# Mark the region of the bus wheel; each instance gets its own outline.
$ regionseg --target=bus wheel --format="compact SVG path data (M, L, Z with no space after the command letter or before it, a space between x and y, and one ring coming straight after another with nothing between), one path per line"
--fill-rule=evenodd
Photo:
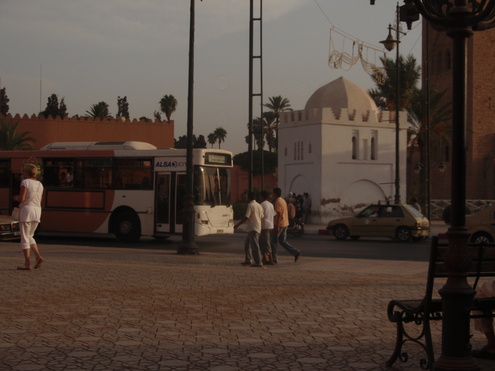
M130 212L122 212L115 217L115 221L114 228L115 235L118 240L124 242L132 242L137 241L140 237L141 233L139 220L136 215Z

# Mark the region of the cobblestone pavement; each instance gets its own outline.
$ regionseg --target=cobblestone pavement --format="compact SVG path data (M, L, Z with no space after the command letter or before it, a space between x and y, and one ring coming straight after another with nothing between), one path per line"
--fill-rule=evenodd
M174 251L143 249L52 246L40 246L46 260L40 270L18 271L14 268L23 261L17 243L0 243L0 370L209 370L214 371L255 370L385 370L385 362L393 350L394 326L386 319L386 305L390 299L410 296L419 297L423 294L427 263L302 257L296 264L288 255L280 256L280 263L275 267L255 268L241 266L242 254L204 253L197 256L178 256ZM419 355L412 346L408 363L398 362L393 370L419 370ZM435 324L433 330L434 341L439 348L440 328ZM483 342L482 336L474 335L473 343L480 346ZM486 362L482 369L493 369L495 363Z

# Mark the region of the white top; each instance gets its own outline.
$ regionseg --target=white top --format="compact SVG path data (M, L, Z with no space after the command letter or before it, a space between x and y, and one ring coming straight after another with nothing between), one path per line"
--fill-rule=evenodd
M20 211L20 215L19 222L29 222L31 221L40 222L41 214L41 203L43 192L43 185L39 181L31 179L24 179L21 183L21 187L26 187L26 197L24 201L19 205Z
M262 220L262 228L263 230L267 229L270 230L274 228L274 218L276 214L273 204L270 201L266 200L261 203L264 212L264 216Z
M263 209L259 203L254 200L247 205L246 215L245 213L246 218L248 218L247 223L247 232L256 231L257 233L261 233L261 224L263 216Z

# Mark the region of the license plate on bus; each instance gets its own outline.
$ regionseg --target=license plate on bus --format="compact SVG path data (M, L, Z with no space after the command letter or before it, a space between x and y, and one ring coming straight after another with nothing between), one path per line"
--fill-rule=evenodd
M224 230L222 229L217 229L217 233L224 233Z

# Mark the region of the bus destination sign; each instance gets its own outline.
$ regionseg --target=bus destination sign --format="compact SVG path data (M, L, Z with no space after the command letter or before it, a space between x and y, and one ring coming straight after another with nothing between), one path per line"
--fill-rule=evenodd
M218 165L231 166L231 156L230 154L220 153L206 153L205 160L205 164L212 165Z

